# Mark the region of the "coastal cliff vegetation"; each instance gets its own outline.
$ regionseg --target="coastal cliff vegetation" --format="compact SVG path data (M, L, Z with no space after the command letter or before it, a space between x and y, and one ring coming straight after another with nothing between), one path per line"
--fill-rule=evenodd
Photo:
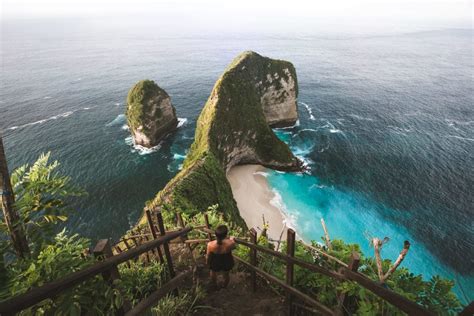
M74 211L68 202L72 196L79 197L85 193L73 185L71 179L57 172L58 162L49 162L49 155L44 155L31 166L26 165L14 171L12 180L15 193L19 198L16 206L20 211L23 226L49 226L40 236L31 229L26 229L28 244L33 251L23 258L14 256L11 242L7 237L8 231L4 225L0 226L2 235L0 258L7 260L0 262L0 300L20 294L97 263L99 259L91 255L91 240L63 231L56 233L62 221L66 221L69 214ZM91 313L95 315L115 314L126 300L133 306L148 296L168 280L167 269L156 260L145 262L133 262L118 267L122 279L112 285L99 276L61 293L54 299L48 299L19 313L23 315L56 314L78 315ZM346 293L354 298L354 310L355 314L404 315L400 311L369 291L352 282L347 281L338 283L326 276L295 267L295 287L328 306L337 306L337 293ZM454 315L463 308L453 291L454 282L437 276L425 281L422 275L415 275L405 268L399 268L385 281L385 286L440 315ZM159 301L151 310L152 315L186 315L200 310L206 312L213 309L204 305L209 293L199 284L187 284L178 296L169 295ZM243 236L246 230L237 222L227 220L220 211L219 205L213 205L193 214L183 214L184 221L190 226L201 226L206 223L204 213L206 213L210 227L227 224L231 235ZM348 263L353 251L361 252L357 244L347 244L340 240L331 240L331 249L324 248L319 241L312 241L312 245L321 249L340 261ZM296 244L295 256L305 261L325 267L336 269L336 263L326 257L318 255L299 240ZM259 259L259 267L284 281L286 268L285 264L263 253ZM359 270L373 280L378 281L376 259L362 255ZM269 241L263 232L258 239L259 245L286 253L286 242L282 242L279 247ZM177 229L174 210L163 209L163 216L167 229ZM239 245L234 254L245 260L249 260L249 251ZM271 288L275 295L283 295L282 290L262 281L259 286ZM195 257L204 257L205 249L204 243L194 250ZM383 260L383 268L386 272L393 263L389 260ZM200 238L195 230L188 235L189 239ZM183 266L193 265L192 261L182 261ZM27 187L32 194L26 198L24 192ZM51 208L50 200L55 200L56 208ZM238 266L234 269L245 271L244 267Z
M217 81L198 119L194 140L182 169L146 207L161 210L168 230L178 229L175 218L178 211L189 226L209 225L213 228L220 224L229 225L231 235L244 237L247 227L240 215L225 173L235 165L252 163L283 171L301 171L302 165L284 142L277 138L270 126L294 122L293 104L298 93L296 73L291 63L263 57L253 52L244 52L235 59ZM8 227L1 224L0 270L1 274L0 300L17 295L95 264L101 258L95 258L90 251L91 241L76 234L59 231L60 223L66 221L72 209L69 201L86 193L73 185L71 179L57 172L58 162L50 162L48 153L31 166L25 165L12 173L13 192L17 197L14 207L20 215L20 225L24 225L30 253L23 257L13 256L13 247L8 237ZM148 296L170 278L163 266L154 260L119 266L121 279L112 285L99 276L61 293L54 299L48 299L22 312L23 315L56 314L115 314L126 300L133 306ZM403 315L398 309L357 284L349 281L336 283L330 278L321 274L311 273L295 267L295 287L327 306L334 307L338 306L338 294L345 293L353 298L353 313L368 315ZM439 314L450 315L459 312L462 306L453 291L454 282L437 276L425 281L422 275L415 275L405 268L399 268L385 281L384 286ZM188 283L186 289L177 296L167 296L151 309L153 315L185 315L205 307L199 306L209 294L198 285ZM129 92L127 115L131 129L141 127L148 111L147 104L157 86L152 81L141 81ZM312 245L347 264L353 251L361 252L358 245L334 239L330 250L317 241L312 241ZM336 262L315 253L298 240L295 253L295 257L319 266L337 270ZM283 281L285 275L286 265L263 253L259 259L260 268ZM379 267L376 259L362 255L358 271L377 282ZM286 251L286 242L280 242L277 246L262 233L257 240L260 245L282 252ZM290 114L285 117L273 115L273 106L279 109L285 106ZM239 245L235 252L238 257L248 260L248 250ZM204 257L205 247L203 243L195 248L193 254L199 257ZM282 290L262 281L261 286L270 287L274 294L283 296ZM386 271L393 265L390 260L383 260L382 269ZM196 231L190 231L188 238L200 238ZM143 217L137 226L144 226L147 220ZM161 112L155 109L154 115L160 119ZM194 263L190 260L181 263L188 266ZM235 269L245 271L244 267L238 265ZM208 214L209 223L205 221L204 213Z
M229 184L225 174L233 165L255 163L274 169L289 171L301 171L301 163L292 153L286 144L275 135L266 120L262 98L269 87L275 87L276 90L281 89L281 82L287 82L289 77L294 78L297 94L296 73L293 66L289 62L263 57L254 52L244 52L233 61L217 81L198 119L194 140L182 169L153 200L148 203L147 208L159 207L190 214L194 214L212 205L219 205L220 211L229 219L245 228L245 223L241 218ZM267 99L264 106L271 107L273 103ZM275 75L282 80L270 79ZM279 98L285 98L284 92Z

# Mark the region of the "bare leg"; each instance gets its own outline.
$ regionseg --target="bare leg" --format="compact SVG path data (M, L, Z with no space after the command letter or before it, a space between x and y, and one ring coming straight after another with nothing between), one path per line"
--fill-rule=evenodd
M223 288L226 288L228 286L230 279L229 271L224 271L223 274L224 279Z
M217 287L217 273L211 270L210 272L211 284L214 288Z

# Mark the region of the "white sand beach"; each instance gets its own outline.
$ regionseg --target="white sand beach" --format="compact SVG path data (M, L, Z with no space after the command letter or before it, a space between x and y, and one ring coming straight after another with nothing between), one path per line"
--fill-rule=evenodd
M271 204L271 200L274 198L274 194L269 187L267 180L263 174L259 174L259 172L265 172L265 168L259 165L243 165L234 167L227 173L227 178L231 186L234 198L236 200L241 216L245 221L249 228L255 228L260 235L263 224L262 216L265 216L265 221L269 222L268 236L272 239L278 240L285 225L285 218L279 209ZM286 239L286 231L283 235L282 241Z

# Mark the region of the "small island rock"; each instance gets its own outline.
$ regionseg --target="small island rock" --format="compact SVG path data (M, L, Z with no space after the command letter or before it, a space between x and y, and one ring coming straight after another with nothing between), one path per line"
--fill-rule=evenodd
M127 105L126 114L127 120L134 142L134 144L149 148L155 146L168 134L177 128L178 121L175 110L171 103L169 95L152 80L141 80L130 89L127 98Z

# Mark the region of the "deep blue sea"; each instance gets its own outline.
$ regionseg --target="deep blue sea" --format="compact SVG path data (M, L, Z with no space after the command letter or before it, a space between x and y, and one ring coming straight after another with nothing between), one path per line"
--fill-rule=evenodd
M88 192L89 196L76 203L77 213L71 214L67 228L95 239L119 236L138 220L146 200L151 199L178 171L194 136L195 122L216 80L233 58L243 50L254 50L266 56L290 60L296 66L300 87L299 106L300 122L293 128L275 131L311 168L310 176L271 172L268 179L301 238L319 240L322 233L320 218L324 217L332 237L360 243L366 255L373 255L368 243L369 236L390 237L382 252L384 257L395 259L405 239L410 240L412 247L403 265L427 277L438 274L457 280L470 300L474 299L474 167L474 91L473 30L447 30L379 36L339 36L319 35L300 37L271 36L161 37L153 32L102 32L77 23L67 27L63 24L30 24L10 22L3 24L1 44L2 76L0 99L0 124L11 169L33 161L43 152L51 151L53 158L61 161L61 169ZM129 132L125 129L124 102L129 88L137 81L145 78L153 79L170 94L182 124L177 133L166 139L156 151L147 153L136 151L130 144Z

